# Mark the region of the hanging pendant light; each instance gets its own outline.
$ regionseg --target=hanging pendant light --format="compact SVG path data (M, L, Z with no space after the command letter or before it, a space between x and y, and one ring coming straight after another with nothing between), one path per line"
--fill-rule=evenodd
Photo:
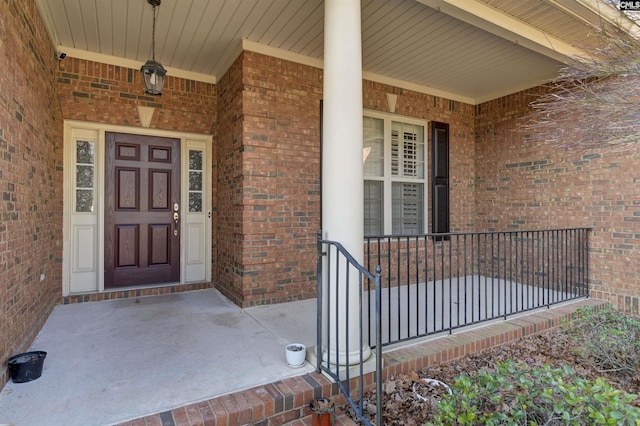
M153 14L152 50L152 59L148 60L142 67L141 70L143 74L143 80L145 87L145 92L152 95L161 95L164 87L167 72L161 64L155 60L155 40L156 18L156 7L160 5L161 0L146 0L152 6Z

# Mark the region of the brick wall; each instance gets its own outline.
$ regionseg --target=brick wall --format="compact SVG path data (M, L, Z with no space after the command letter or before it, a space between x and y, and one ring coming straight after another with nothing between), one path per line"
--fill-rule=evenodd
M321 70L250 52L244 52L219 83L219 168L218 172L219 242L218 286L223 293L242 306L284 302L312 297L315 293L315 236L319 226L319 155Z
M62 159L60 147L61 133L60 110L56 99L54 75L57 60L42 21L33 0L0 1L0 254L0 389L8 378L6 363L9 356L26 350L61 296L62 216Z
M243 182L242 159L243 122L242 107L243 103L242 92L242 54L218 82L218 120L216 146L217 157L213 157L216 168L213 181L217 189L217 196L212 203L216 206L216 226L218 255L213 277L216 287L228 298L238 305L242 305L243 298L242 243L242 188Z
M285 302L315 296L316 235L320 222L319 192L320 188L320 101L322 97L322 70L251 52L244 52L219 83L218 116L218 214L219 248L216 278L218 286L226 296L243 306ZM386 93L398 94L396 113L416 118L450 123L451 162L451 194L452 228L456 230L471 230L474 222L474 127L473 106L372 82L364 82L364 108L385 112L389 112Z
M59 61L56 76L58 96L64 119L79 120L137 127L141 126L137 106L156 107L150 126L151 128L203 134L213 134L216 120L216 85L168 76L162 96L152 96L145 93L140 70L67 57L64 61Z
M640 169L636 164L640 155L640 147L604 147L591 150L566 150L551 146L537 146L526 142L525 132L516 131L528 112L528 104L541 89L537 88L491 101L478 106L476 118L477 228L482 230L535 229L562 227L594 227L590 239L590 296L611 302L618 309L638 313L640 290Z

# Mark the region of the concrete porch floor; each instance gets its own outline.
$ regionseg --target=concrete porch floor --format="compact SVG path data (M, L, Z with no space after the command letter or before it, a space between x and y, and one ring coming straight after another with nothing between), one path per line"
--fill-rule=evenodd
M311 424L307 405L311 399L322 396L330 398L338 404L344 402L336 386L308 365L294 370L286 365L284 347L287 343L300 342L310 347L315 345L316 299L277 305L240 309L214 289L172 294L57 306L30 349L47 351L42 377L32 382L19 384L9 382L0 394L0 423L9 422L17 426L44 425L107 425L118 424L130 426L237 425L249 424L301 426ZM459 357L557 326L581 306L603 304L593 298L580 300L475 328L385 349L383 378ZM354 424L342 414L338 416L336 425ZM365 381L373 384L372 374Z
M119 423L291 377L303 375L315 370L308 363L296 369L287 366L284 353L286 344L296 342L315 347L316 333L316 299L283 304L241 309L222 296L217 290L202 290L167 295L132 298L57 306L30 348L47 352L41 377L33 382L15 384L9 381L0 394L0 423L9 422L18 426L41 425L106 425Z

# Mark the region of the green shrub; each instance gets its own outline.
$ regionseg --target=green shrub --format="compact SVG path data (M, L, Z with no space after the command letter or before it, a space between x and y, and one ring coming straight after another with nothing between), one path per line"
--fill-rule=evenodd
M632 425L640 426L640 408L631 405L638 395L628 394L614 389L601 377L594 382L582 379L568 366L551 370L550 366L532 368L527 364L518 364L510 361L497 365L494 371L480 371L472 375L459 375L452 386L453 395L446 396L438 405L438 410L432 424L464 425Z
M640 319L629 316L614 310L610 306L597 310L589 307L578 310L578 317L572 326L564 331L569 336L580 343L574 355L580 362L591 366L601 373L611 374L629 381L640 381Z

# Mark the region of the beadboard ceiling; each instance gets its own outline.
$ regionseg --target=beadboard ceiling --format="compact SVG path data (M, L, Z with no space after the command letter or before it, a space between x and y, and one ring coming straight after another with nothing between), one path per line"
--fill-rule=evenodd
M592 32L592 25L622 16L616 9L598 0L362 0L363 73L366 78L474 104L537 85L553 77L559 68L572 55L579 55ZM322 68L323 47L324 5L323 0L163 0L157 10L156 57L172 75L215 83L225 72L243 49L256 51ZM35 0L54 44L69 56L138 68L151 57L152 9L146 0Z

